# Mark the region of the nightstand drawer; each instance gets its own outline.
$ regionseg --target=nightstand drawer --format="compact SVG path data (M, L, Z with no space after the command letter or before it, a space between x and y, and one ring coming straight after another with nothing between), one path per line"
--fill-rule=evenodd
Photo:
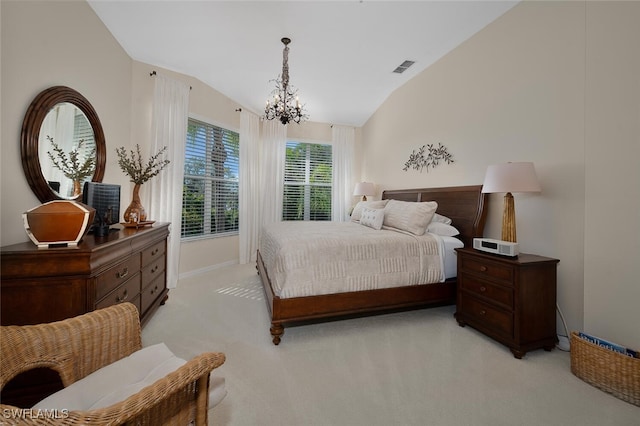
M463 293L459 301L461 305L461 311L465 313L469 320L477 320L481 324L489 327L496 332L509 336L513 336L513 326L512 313L501 310L478 300L473 297Z
M522 358L527 351L540 348L547 350L554 349L556 342L556 320L555 316L556 296L556 266L559 260L521 252L516 259L493 255L469 248L460 248L456 250L458 257L457 311L455 315L459 325L463 327L468 324L496 340L508 346L516 358Z
M478 259L466 257L459 258L463 271L467 271L493 278L501 280L508 284L513 283L514 273L514 269L508 265L498 263L484 260L485 259Z
M463 290L474 294L480 297L488 299L501 305L508 309L513 309L513 288L496 285L488 281L481 280L464 273L460 280L460 284Z

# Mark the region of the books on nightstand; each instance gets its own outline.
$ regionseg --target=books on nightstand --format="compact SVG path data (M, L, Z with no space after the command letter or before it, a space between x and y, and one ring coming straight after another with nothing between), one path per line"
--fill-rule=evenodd
M639 358L638 351L630 349L608 341L597 337L592 336L582 332L578 332L579 337L592 343L596 345L627 356L635 358Z

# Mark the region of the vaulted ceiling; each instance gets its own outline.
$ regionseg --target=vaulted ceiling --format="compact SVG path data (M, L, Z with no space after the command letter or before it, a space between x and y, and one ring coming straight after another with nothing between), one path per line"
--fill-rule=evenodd
M89 4L124 49L134 60L154 65L197 78L255 113L262 114L266 100L274 87L273 80L282 72L282 36L291 38L289 64L291 82L299 91L299 95L312 121L362 126L392 92L511 8L518 1L280 1L88 0ZM416 62L402 74L392 72L407 59Z

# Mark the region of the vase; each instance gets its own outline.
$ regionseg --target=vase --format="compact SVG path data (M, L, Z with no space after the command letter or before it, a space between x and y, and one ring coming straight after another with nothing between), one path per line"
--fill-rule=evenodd
M80 196L82 189L81 182L78 180L73 180L73 193L72 197L75 197L73 198Z
M144 208L141 203L139 193L141 184L135 184L133 191L132 200L127 208L124 213L124 222L134 223L143 222L147 220L146 216L146 212Z

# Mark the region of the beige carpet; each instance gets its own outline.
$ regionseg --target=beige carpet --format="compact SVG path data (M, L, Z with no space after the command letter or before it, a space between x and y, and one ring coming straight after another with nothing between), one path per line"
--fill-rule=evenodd
M218 371L226 380L228 394L221 404L209 411L210 425L459 425L640 425L640 409L606 394L571 375L569 354L558 350L529 352L522 361L515 359L507 348L468 327L460 328L453 318L454 307L450 306L287 328L279 347L271 343L267 310L255 265L239 265L220 269L181 281L178 288L171 291L167 304L159 309L143 330L143 345L164 342L178 355L188 359L204 350L225 352L228 360Z

